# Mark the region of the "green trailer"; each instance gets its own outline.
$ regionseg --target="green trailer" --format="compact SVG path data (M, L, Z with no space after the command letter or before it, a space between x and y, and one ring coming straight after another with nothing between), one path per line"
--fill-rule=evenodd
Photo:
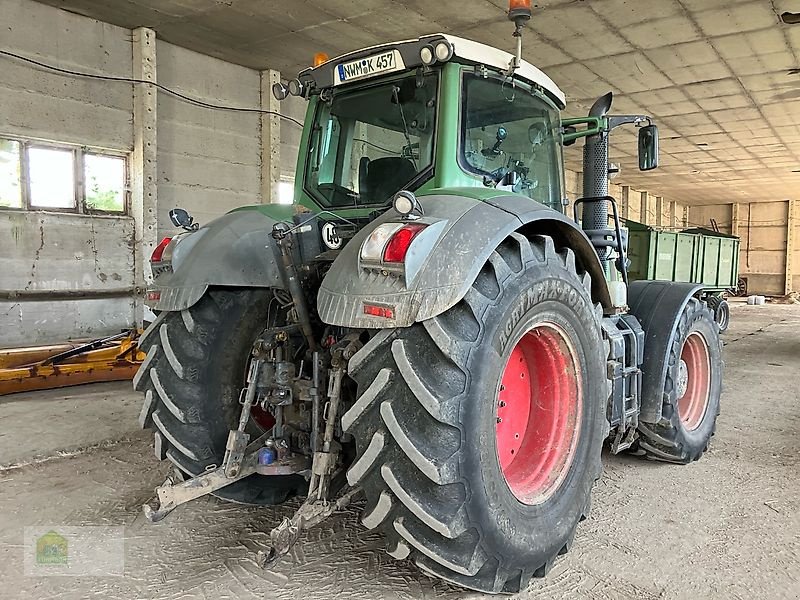
M725 296L726 291L738 287L739 247L740 241L738 237L703 228L693 228L678 232L661 230L627 219L628 239L628 256L631 262L628 271L630 280L662 280L703 284L706 291L706 300L714 310L721 329L726 329L729 321L729 311Z

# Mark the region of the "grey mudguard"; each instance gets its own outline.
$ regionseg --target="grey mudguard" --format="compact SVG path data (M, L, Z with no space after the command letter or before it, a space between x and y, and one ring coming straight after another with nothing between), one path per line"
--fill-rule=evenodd
M444 222L436 227L438 234L414 242L408 252L420 264L409 277L387 271L366 268L360 264L359 254L363 242L376 226L387 221L400 222L399 216L392 209L360 231L341 252L324 279L318 293L318 313L323 322L332 325L360 328L406 327L440 314L458 303L465 295L495 248L511 233L519 231L529 235L542 233L553 236L561 244L572 248L581 264L592 275L594 300L609 308L611 304L602 269L596 254L588 239L575 223L562 214L525 197L504 195L481 201L472 198L450 194L419 196L425 215L422 221L431 225ZM394 319L364 314L364 303L392 308Z
M635 281L629 287L628 300L631 313L639 320L645 333L642 393L641 398L640 421L647 423L658 423L662 416L665 382L668 365L666 361L669 354L668 349L672 346L678 322L685 307L691 298L703 289L703 285L691 283L678 283L670 281Z
M152 288L160 292L160 299L148 303L156 310L171 311L183 310L195 304L202 296L210 285L253 287L283 287L282 280L271 234L272 226L277 222L254 209L226 214L185 237L176 246L172 258L172 272L162 273L155 278Z

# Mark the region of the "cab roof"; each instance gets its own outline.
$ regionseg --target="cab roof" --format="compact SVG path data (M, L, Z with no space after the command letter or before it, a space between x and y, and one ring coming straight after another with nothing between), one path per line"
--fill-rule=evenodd
M439 34L449 41L453 47L455 55L470 62L480 63L503 70L507 70L514 56L510 53L479 42L447 34ZM515 73L519 77L540 86L559 99L559 103L562 109L566 104L565 95L552 79L531 63L523 59Z
M513 57L511 53L471 40L447 34L439 33L422 36L414 39L391 42L360 49L334 57L316 67L311 67L301 71L298 77L301 81L312 84L311 88L322 89L335 85L333 71L337 65L384 51L394 49L400 51L406 68L413 68L423 65L419 56L420 49L426 45L434 45L441 41L446 41L452 46L454 56L466 62L484 65L491 69L503 72L508 69ZM514 75L539 87L562 109L566 106L565 94L546 74L526 60L522 60Z

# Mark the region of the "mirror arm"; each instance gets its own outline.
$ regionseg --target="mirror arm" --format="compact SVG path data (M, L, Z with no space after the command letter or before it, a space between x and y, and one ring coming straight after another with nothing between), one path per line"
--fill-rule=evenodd
M637 126L646 121L648 125L652 124L652 118L647 115L616 115L607 117L609 131L621 125L634 123Z

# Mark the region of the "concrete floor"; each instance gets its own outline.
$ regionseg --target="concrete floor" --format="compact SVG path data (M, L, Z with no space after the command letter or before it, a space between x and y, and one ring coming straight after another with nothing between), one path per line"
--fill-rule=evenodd
M357 506L305 535L293 554L271 572L261 573L253 562L253 552L264 545L271 527L293 511L297 503L271 509L243 508L206 497L175 511L166 521L153 526L142 519L140 507L163 477L167 466L153 459L150 434L137 431L138 398L126 383L98 385L0 398L0 491L0 578L3 598L162 598L459 598L472 595L426 577L407 562L396 562L383 552L381 538L357 524ZM800 371L800 305L751 306L734 305L731 328L725 335L726 382L718 431L710 451L700 462L686 467L650 463L626 456L605 456L605 474L595 488L592 516L579 527L575 548L555 565L548 578L534 581L521 598L719 599L800 598L800 417L798 378ZM27 577L23 574L23 527L35 525L120 525L125 527L125 576L113 578Z

